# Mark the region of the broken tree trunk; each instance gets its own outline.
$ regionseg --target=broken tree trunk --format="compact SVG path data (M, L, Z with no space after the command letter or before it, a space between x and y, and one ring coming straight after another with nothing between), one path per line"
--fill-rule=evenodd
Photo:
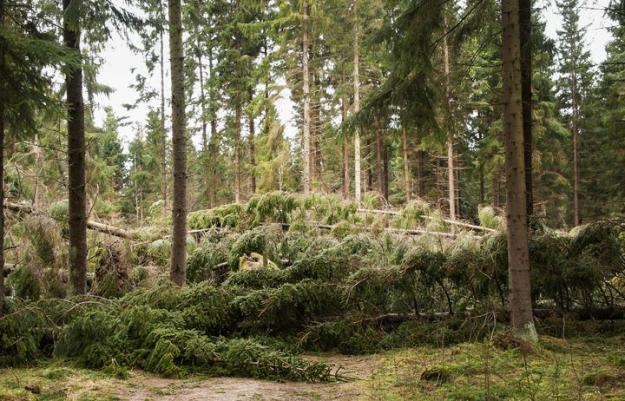
M480 231L493 232L497 232L497 230L489 228L462 222L457 220L443 219L441 220L448 224ZM359 208L357 211L364 214L380 214L391 215L395 216L400 215L400 212L395 211L391 210L383 210L367 209ZM435 218L428 216L424 215L420 217L424 219L431 220Z
M135 235L127 230L95 221L89 220L87 222L87 228L91 230L126 239L136 239ZM42 212L37 210L29 205L15 203L6 201L4 204L4 208L11 211L32 214L42 214Z

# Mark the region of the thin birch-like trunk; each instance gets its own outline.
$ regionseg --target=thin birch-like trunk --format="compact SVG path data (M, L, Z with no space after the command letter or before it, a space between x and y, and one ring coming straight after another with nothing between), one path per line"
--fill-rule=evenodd
M308 1L304 0L303 11L302 44L303 88L303 139L302 157L303 161L303 186L304 194L310 194L311 183L310 142L310 125L311 121L310 114L310 97L309 54L309 41L308 32L309 8Z
M355 114L360 111L360 75L359 71L360 33L358 13L358 0L354 0L353 4L354 20L354 39L353 54L354 58L353 65L353 82L354 90L353 113ZM355 199L357 203L360 203L362 199L361 176L361 152L360 129L356 128L354 143L354 170Z
M406 195L406 202L408 203L411 199L411 191L410 172L408 152L408 147L407 132L406 128L403 128L402 133L402 146L403 164L403 168L404 188Z
M443 38L443 60L445 79L445 91L446 103L448 114L448 120L447 156L448 176L448 191L449 217L452 221L456 219L456 193L454 159L454 130L452 106L451 79L450 71L449 50L447 35L448 25L446 15L444 18L444 26L445 30Z

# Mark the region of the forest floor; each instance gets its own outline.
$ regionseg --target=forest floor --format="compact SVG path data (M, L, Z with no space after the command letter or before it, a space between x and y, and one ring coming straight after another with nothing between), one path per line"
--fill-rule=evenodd
M168 379L138 371L131 371L126 378L117 378L106 373L75 368L60 361L51 361L36 367L0 370L0 401L35 400L175 400L180 401L203 400L215 401L264 400L417 400L421 401L448 400L620 400L625 401L625 335L617 337L565 340L542 336L539 345L525 353L508 347L500 341L467 343L444 347L422 347L389 351L375 355L357 356L315 355L310 358L341 366L340 373L351 380L344 382L318 384L262 381L250 379L210 377L195 375L182 379Z

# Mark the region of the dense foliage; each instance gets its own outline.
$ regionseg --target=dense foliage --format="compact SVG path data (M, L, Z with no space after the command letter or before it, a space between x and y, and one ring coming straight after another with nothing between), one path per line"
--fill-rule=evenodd
M32 263L18 268L8 279L21 300L13 299L7 316L0 318L2 365L31 363L38 358L53 356L70 358L89 368L137 367L171 377L194 372L314 381L335 379L331 367L294 356L304 350L363 353L416 344L447 344L487 336L497 322L506 322L507 258L505 235L494 233L481 236L459 231L454 239L432 235L412 236L385 231L383 226L402 223L395 216L363 217L347 204L273 193L241 207L206 212L200 220L207 224L189 258L189 287L179 288L166 283L167 256L139 257L147 249L134 247L129 253L117 246L99 248L91 296L56 300L65 285L59 271L50 273L44 259L54 264L54 232L38 231L34 216L19 224L28 225L33 256ZM625 262L625 223L619 220L596 223L567 233L545 229L535 233L530 242L534 298L546 331L558 330L551 322L559 316L606 319L623 317ZM324 222L333 222L337 214L348 227L338 231L341 222L330 229L301 221L302 213ZM54 293L48 288L53 281L60 288ZM216 215L230 216L227 224ZM127 264L130 258L144 266Z

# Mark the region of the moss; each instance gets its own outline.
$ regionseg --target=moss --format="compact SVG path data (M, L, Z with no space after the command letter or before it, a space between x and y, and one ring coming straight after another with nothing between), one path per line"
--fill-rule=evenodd
M611 372L600 370L584 374L582 379L582 383L588 386L592 386L603 387L616 384L622 384L625 378L625 374L617 375Z
M452 376L451 372L449 368L444 366L433 366L425 369L421 372L420 377L421 380L426 381L440 383L448 382L451 380Z

